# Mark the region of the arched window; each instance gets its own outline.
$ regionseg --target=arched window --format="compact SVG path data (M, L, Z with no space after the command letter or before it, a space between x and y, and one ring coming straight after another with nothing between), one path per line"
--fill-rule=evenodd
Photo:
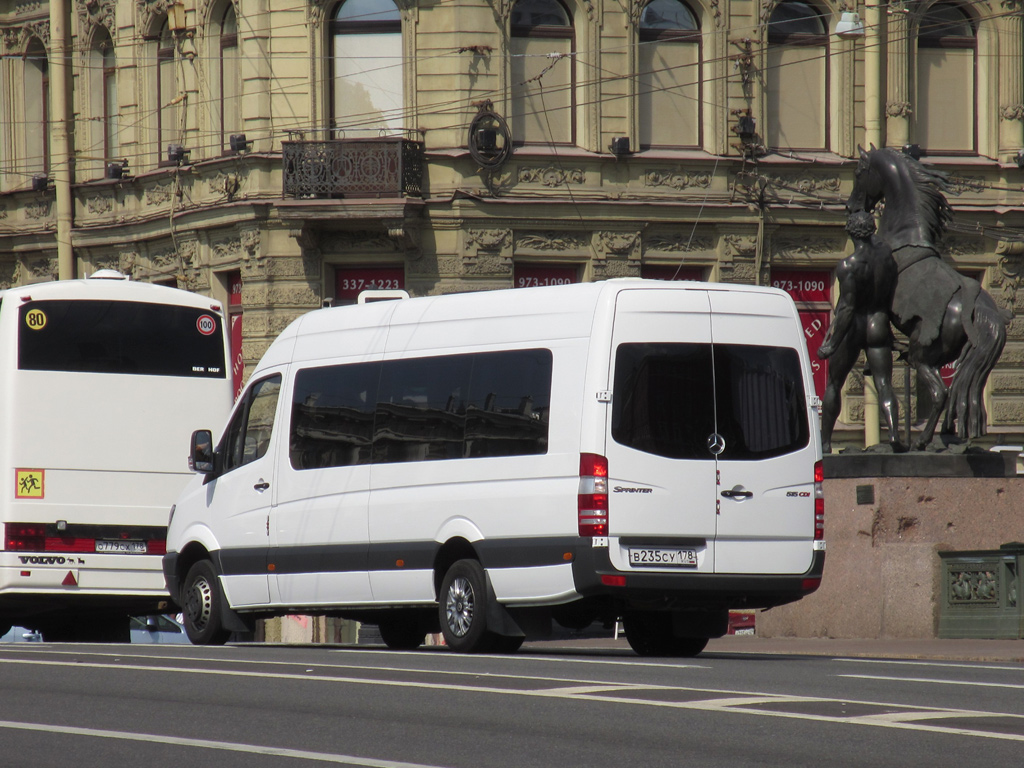
M218 60L219 66L218 98L215 107L217 113L215 128L218 132L220 147L223 151L230 147L230 135L242 132L241 82L237 20L234 6L228 3L220 23Z
M917 98L915 114L915 141L929 154L953 153L975 153L977 145L976 133L976 31L968 15L954 3L938 3L927 10L921 20L918 36L917 65Z
M678 0L653 0L642 11L639 30L638 85L640 129L639 140L641 148L655 146L674 146L695 147L701 144L701 38L696 17L686 5Z
M512 8L511 18L510 75L511 86L510 125L514 143L570 144L575 142L574 100L574 32L568 11L556 0L518 0ZM562 58L550 57L552 53L561 54Z
M333 50L332 127L336 129L335 136L351 138L380 136L382 132L392 134L402 133L405 121L402 27L400 11L393 0L346 0L338 7L330 26Z
M49 173L49 83L48 60L44 46L40 40L34 38L28 45L24 60L23 99L24 108L25 154L24 161L21 165L29 177L38 173Z
M165 19L156 42L156 105L157 127L157 147L158 161L165 161L168 145L179 143L178 108L177 102L178 92L175 58L175 49L173 35Z
M115 159L118 153L118 122L119 108L117 95L116 60L111 37L104 26L97 30L89 55L88 78L89 82L88 95L90 114L92 120L87 151L89 169L93 177L102 177L106 161Z
M768 24L765 82L765 139L769 148L816 150L827 149L829 136L827 88L828 78L828 38L825 17L813 5L795 0L785 0L772 11Z

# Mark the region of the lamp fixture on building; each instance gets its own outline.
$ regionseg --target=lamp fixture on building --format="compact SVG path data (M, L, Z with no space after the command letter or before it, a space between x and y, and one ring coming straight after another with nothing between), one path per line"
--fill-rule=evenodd
M49 187L49 177L45 174L37 174L32 177L32 190L35 192L45 192Z
M180 165L187 161L190 151L185 149L182 145L176 144L169 145L167 150L168 154L168 161L175 164Z
M231 134L229 137L229 145L231 151L239 153L248 151L250 148L251 142L247 141L245 134Z
M105 178L109 180L120 180L126 177L128 166L128 161L125 159L107 163L105 169Z
M183 2L174 2L167 6L167 16L168 28L173 32L178 32L186 30L186 10Z
M627 156L631 154L630 141L629 136L619 136L613 138L610 145L610 152L617 157Z
M737 124L733 129L742 141L747 142L752 141L756 135L756 119L748 112L745 114L739 114Z
M842 39L853 39L865 36L865 28L858 12L843 12L835 30L835 35Z
M1016 154L1015 159L1018 169L1024 169L1024 149L1019 149Z
M916 160L920 160L922 153L920 146L916 144L905 144L902 148L902 152Z
M492 158L496 156L498 152L498 136L496 128L492 127L482 127L477 129L475 136L477 149L482 156L486 158Z

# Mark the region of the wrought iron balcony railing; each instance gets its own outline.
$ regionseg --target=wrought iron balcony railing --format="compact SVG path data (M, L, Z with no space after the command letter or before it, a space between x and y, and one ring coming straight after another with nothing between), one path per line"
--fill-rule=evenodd
M397 137L391 138L326 140L320 141L282 141L284 196L300 198L385 197L421 197L424 160L422 143Z

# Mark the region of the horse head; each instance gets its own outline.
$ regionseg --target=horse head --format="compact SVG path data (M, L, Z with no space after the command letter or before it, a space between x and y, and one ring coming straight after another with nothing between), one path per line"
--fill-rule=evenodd
M885 180L875 166L875 158L879 152L872 144L869 152L858 146L859 156L858 164L855 173L855 182L845 206L848 215L854 213L864 211L869 212L873 211L876 205L885 196Z

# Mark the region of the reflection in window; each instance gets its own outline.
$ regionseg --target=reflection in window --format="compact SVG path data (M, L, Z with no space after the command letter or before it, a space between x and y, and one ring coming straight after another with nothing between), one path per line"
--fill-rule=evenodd
M574 142L574 61L571 55L574 51L574 34L570 15L558 0L520 0L512 7L510 52L511 100L510 122L513 141L517 143L567 144ZM564 55L562 59L551 59L551 53Z
M549 350L527 350L410 359L306 369L297 374L293 399L290 441L291 464L296 469L452 459L544 454L547 450L552 358Z
M260 459L265 455L269 447L281 385L281 375L276 375L255 383L247 392L243 404L237 411L225 433L223 451L223 468L224 472Z
M917 105L915 125L915 140L926 153L970 153L976 150L975 112L976 106L976 36L971 20L961 8L951 3L940 3L929 8L921 20L918 37L917 76Z
M701 133L701 98L700 73L701 53L699 27L692 11L679 0L654 0L643 9L640 22L639 72L640 144L643 149L652 146L699 146Z
M393 0L346 0L338 8L330 26L333 50L332 124L338 138L376 137L382 133L399 134L404 126L404 83L401 15Z
M717 432L724 440L723 460L755 460L780 455L806 447L809 437L802 376L798 355L795 349L742 345L666 344L622 344L616 352L612 423L612 436L616 442L643 452L674 459L714 459L708 448L708 437Z
M778 148L819 150L828 148L827 102L828 60L828 40L825 18L813 5L793 0L778 4L769 18L768 29L767 69L765 75L766 119L765 139L770 148Z

